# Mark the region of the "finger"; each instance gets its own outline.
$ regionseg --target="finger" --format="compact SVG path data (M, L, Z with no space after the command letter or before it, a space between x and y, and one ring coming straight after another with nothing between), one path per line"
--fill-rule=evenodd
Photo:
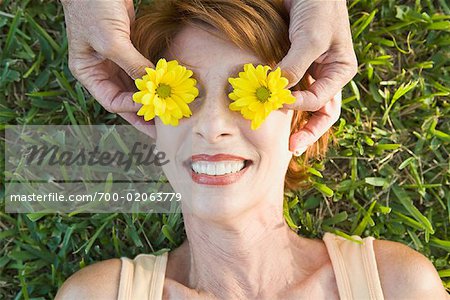
M317 51L318 47L306 47L310 44L305 43L304 45L300 46L298 45L304 42L300 41L301 42L292 43L291 47L286 55L278 65L274 69L278 68L279 66L282 72L282 76L288 79L289 83L287 87L288 88L295 86L303 77L308 69L317 58L322 54L321 51Z
M118 44L112 55L108 59L112 60L124 70L131 78L136 79L141 77L146 74L145 67L154 68L154 65L139 52L133 45L130 40L125 40Z
M287 11L290 11L292 6L292 0L287 0L283 1L283 2Z
M326 133L339 118L341 110L342 96L340 92L334 96L323 108L313 114L310 119L304 127L297 132L291 135L290 140L290 151L294 152L295 150L299 150L300 154L305 152L306 148L310 146L316 142L322 135Z
M153 119L149 121L145 121L142 116L138 116L134 113L120 113L118 114L137 129L147 135L153 138L156 138L155 133L156 131L154 119Z
M351 80L355 74L357 68L356 57L354 61L331 62L325 65L321 66L321 70L316 80L307 90L301 91L296 91L292 93L296 97L297 101L292 104L284 105L282 108L306 111L317 111L323 106Z
M129 123L134 126L144 126L155 125L155 123L154 119L153 119L149 121L145 121L143 117L138 115L134 113L124 112L126 113L117 113L122 117Z
M107 79L104 80L96 80L92 82L86 83L85 85L88 90L97 101L108 111L112 113L128 112L132 112L136 113L142 105L133 101L132 97L134 92L124 92L121 88L111 81Z
M134 5L133 0L126 0L125 4L130 22L133 22L135 20L135 16Z

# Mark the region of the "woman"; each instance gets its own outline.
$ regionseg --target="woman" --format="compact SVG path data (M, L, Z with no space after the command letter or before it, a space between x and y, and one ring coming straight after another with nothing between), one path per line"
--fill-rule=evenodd
M288 17L280 0L161 0L155 2L135 22L132 38L137 48L152 62L164 57L168 60L175 59L193 71L198 82L199 96L189 105L193 113L190 118L183 118L176 127L164 125L157 117L150 133L156 139L158 150L165 152L172 163L164 166L164 172L175 190L183 195L182 209L187 239L179 248L160 256L141 255L133 259L111 259L82 269L67 280L57 295L57 299L223 299L363 299L446 299L447 295L431 262L419 253L399 243L367 238L360 244L326 233L323 241L304 238L291 231L283 217L283 196L285 187L294 188L302 172L288 149L289 137L295 126L302 126L305 116L301 113L283 109L273 111L257 130L250 130L250 122L228 107L230 100L227 95L231 92L228 78L237 76L243 65L249 63L274 66L286 53L290 43L287 34ZM191 170L194 163L214 164L220 161L238 161L244 166L237 173L222 175L221 179ZM311 156L325 151L327 137L323 137L320 143L311 147L305 154Z

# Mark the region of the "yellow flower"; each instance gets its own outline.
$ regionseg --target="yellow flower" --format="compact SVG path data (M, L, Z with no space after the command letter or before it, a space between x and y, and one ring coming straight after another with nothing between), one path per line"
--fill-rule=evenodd
M244 72L240 72L238 78L229 78L229 82L232 86L234 90L229 94L229 98L234 101L228 107L234 111L240 111L245 119L251 120L251 130L257 129L270 113L272 111L282 107L284 103L294 103L296 99L286 87L288 83L287 79L281 76L281 71L279 67L274 71L267 74L271 67L259 65L255 68L251 63L244 65Z
M144 116L144 120L148 121L158 116L165 125L177 126L179 120L183 117L190 117L192 113L188 105L191 102L198 96L198 90L195 86L197 82L192 78L193 72L180 65L174 60L168 62L164 59L160 59L157 64L155 69L149 68L145 69L147 74L140 79L136 79L135 83L139 91L133 94L134 101L143 105L137 113L140 116Z

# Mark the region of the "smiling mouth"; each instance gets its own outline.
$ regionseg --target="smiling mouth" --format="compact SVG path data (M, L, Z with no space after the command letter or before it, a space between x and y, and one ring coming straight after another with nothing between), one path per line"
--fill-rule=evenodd
M245 169L252 163L250 160L245 160L237 161L199 161L191 162L191 169L195 174L211 176L226 176L232 174L238 173Z

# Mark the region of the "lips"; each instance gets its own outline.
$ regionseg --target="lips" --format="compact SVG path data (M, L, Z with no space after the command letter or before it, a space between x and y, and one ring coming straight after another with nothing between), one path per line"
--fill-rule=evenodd
M191 157L191 161L193 162L198 161L216 161L214 162L221 161L244 161L248 159L242 157L228 154L218 154L214 155L202 154L196 154Z
M217 154L213 155L203 154L197 154L192 156L190 161L188 162L191 177L193 181L199 184L210 185L226 185L231 184L238 181L245 173L248 169L252 162L252 161L240 156L233 155L229 154ZM194 172L191 167L191 163L199 161L215 162L224 161L244 161L245 164L243 170L242 168L239 172L220 175L211 175L199 173Z

